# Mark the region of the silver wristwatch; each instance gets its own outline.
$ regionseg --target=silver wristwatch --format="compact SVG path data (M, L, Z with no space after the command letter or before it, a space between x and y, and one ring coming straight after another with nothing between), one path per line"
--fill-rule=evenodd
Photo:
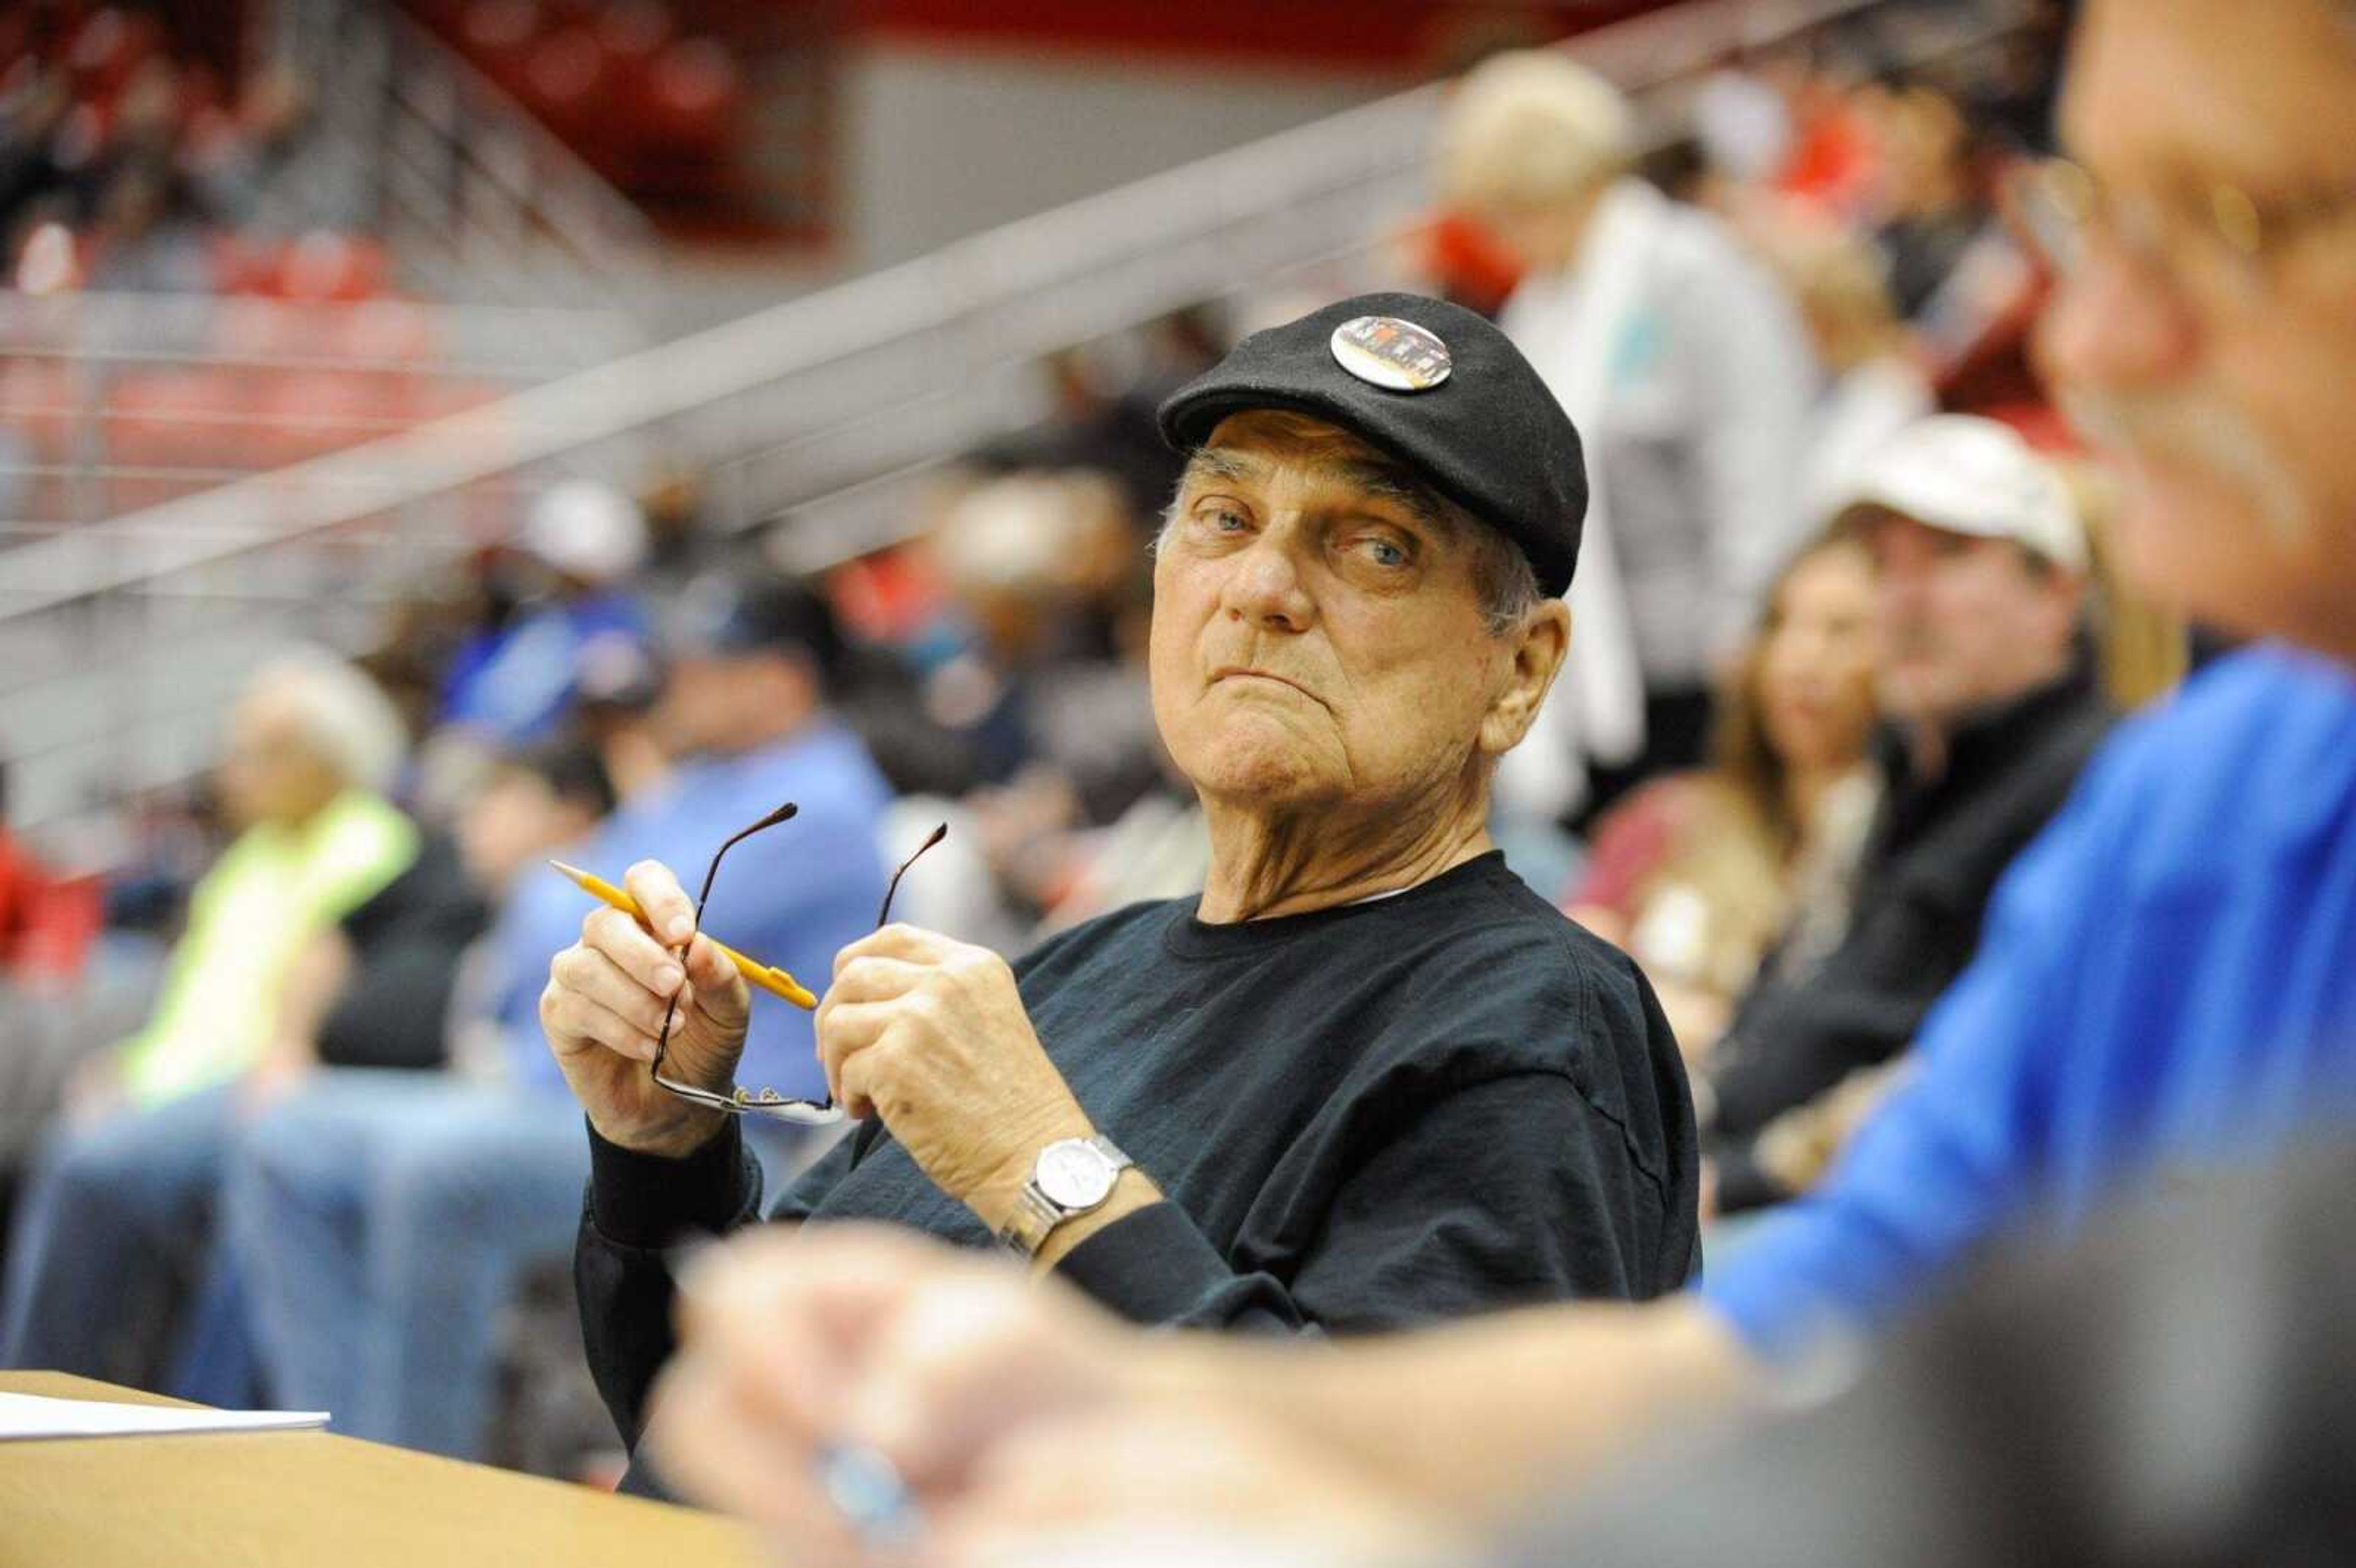
M998 1233L999 1243L1027 1259L1034 1257L1056 1226L1074 1217L1094 1211L1108 1200L1121 1172L1134 1163L1108 1137L1101 1136L1057 1140L1040 1150L1032 1175L1019 1195L1016 1211Z

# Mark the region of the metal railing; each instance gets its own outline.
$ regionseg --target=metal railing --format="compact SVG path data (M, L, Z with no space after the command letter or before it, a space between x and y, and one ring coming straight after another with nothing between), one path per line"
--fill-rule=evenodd
M0 558L0 672L57 666L63 647L65 664L106 663L113 714L102 729L42 751L0 694L0 745L18 748L20 815L36 823L83 810L98 789L169 774L203 751L188 706L170 705L172 733L155 731L158 690L183 683L187 646L218 662L217 705L240 665L228 644L264 626L346 645L366 638L368 618L349 612L480 540L487 485L530 488L562 472L632 484L652 453L702 467L723 524L745 528L789 512L816 548L797 555L848 554L894 527L893 484L1047 412L1038 358L1205 301L1347 293L1385 277L1387 243L1423 204L1426 145L1441 88L1419 89L961 241L925 257L369 444L116 518L102 535L43 539ZM1641 96L1692 78L1739 42L1761 43L1879 7L1885 0L1712 1L1587 34L1578 52ZM1983 5L1975 27L2002 28L2006 5ZM130 658L107 638L135 637Z
M113 566L124 591L76 593L45 613L0 621L0 755L16 765L19 819L37 824L82 808L93 796L200 764L225 697L268 649L297 635L347 644L366 636L365 612L402 572L423 572L504 528L516 481L489 482L434 507L412 496L399 529L365 529L247 551L257 494L308 502L357 484L372 506L387 492L375 466L339 462L340 454L384 448L457 406L497 407L522 390L612 361L642 344L634 323L613 312L429 305L401 299L313 304L257 298L0 293L0 604L23 609L60 558ZM186 545L230 551L219 571L124 573L162 528Z
M392 5L380 0L281 0L267 33L269 59L294 70L311 90L337 177L370 209L371 226L393 248L410 282L439 299L611 308L645 291L659 261L653 229L637 208L488 79Z
M643 344L635 325L619 313L437 305L389 296L344 304L174 294L0 294L0 549L49 537L114 538L155 502L276 471L297 458L355 446L610 360Z

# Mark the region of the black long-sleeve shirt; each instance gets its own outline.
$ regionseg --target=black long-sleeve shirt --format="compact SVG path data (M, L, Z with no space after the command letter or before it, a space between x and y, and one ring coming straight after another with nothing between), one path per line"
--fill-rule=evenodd
M1297 916L1215 926L1194 920L1194 900L1131 907L1055 937L1016 965L1022 997L1044 1045L1097 1127L1129 1152L1167 1198L1107 1226L1066 1256L1059 1272L1106 1306L1139 1322L1228 1329L1359 1331L1390 1328L1516 1303L1572 1296L1648 1298L1682 1285L1697 1264L1697 1145L1679 1055L1650 988L1629 959L1564 919L1489 854L1391 898ZM687 1232L721 1232L757 1218L760 1179L733 1129L684 1161L635 1155L593 1138L593 1173L577 1254L577 1279L592 1370L626 1441L639 1436L646 1388L672 1348L667 1247ZM783 1194L771 1219L894 1221L964 1245L991 1243L980 1220L937 1188L888 1135L848 1137Z
M2080 668L1959 725L1936 779L1917 778L1894 734L1881 737L1881 761L1890 783L1862 857L1847 933L1819 966L1794 978L1780 974L1773 957L1740 1004L1710 1068L1714 1101L1704 1145L1718 1171L1719 1209L1730 1212L1787 1197L1754 1163L1755 1138L1774 1117L1820 1095L1856 1070L1889 1060L1912 1043L1932 1005L1962 973L1976 949L1987 905L2004 869L2059 810L2115 716L2088 667Z

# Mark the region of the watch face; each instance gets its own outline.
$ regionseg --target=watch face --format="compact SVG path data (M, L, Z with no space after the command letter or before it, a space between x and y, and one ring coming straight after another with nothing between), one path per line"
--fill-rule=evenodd
M1040 1153L1033 1176L1043 1195L1065 1209L1089 1209L1103 1201L1110 1191L1117 1175L1109 1161L1098 1149L1083 1139L1066 1139L1051 1144Z

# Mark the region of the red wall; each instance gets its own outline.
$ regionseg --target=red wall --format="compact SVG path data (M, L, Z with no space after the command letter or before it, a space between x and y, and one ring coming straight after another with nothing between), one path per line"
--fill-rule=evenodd
M1489 47L1547 41L1666 5L1672 0L839 0L846 24L854 32L887 35L894 43L930 40L966 48L996 45L1025 49L1088 49L1248 59L1302 65L1392 69L1417 74L1449 69Z

